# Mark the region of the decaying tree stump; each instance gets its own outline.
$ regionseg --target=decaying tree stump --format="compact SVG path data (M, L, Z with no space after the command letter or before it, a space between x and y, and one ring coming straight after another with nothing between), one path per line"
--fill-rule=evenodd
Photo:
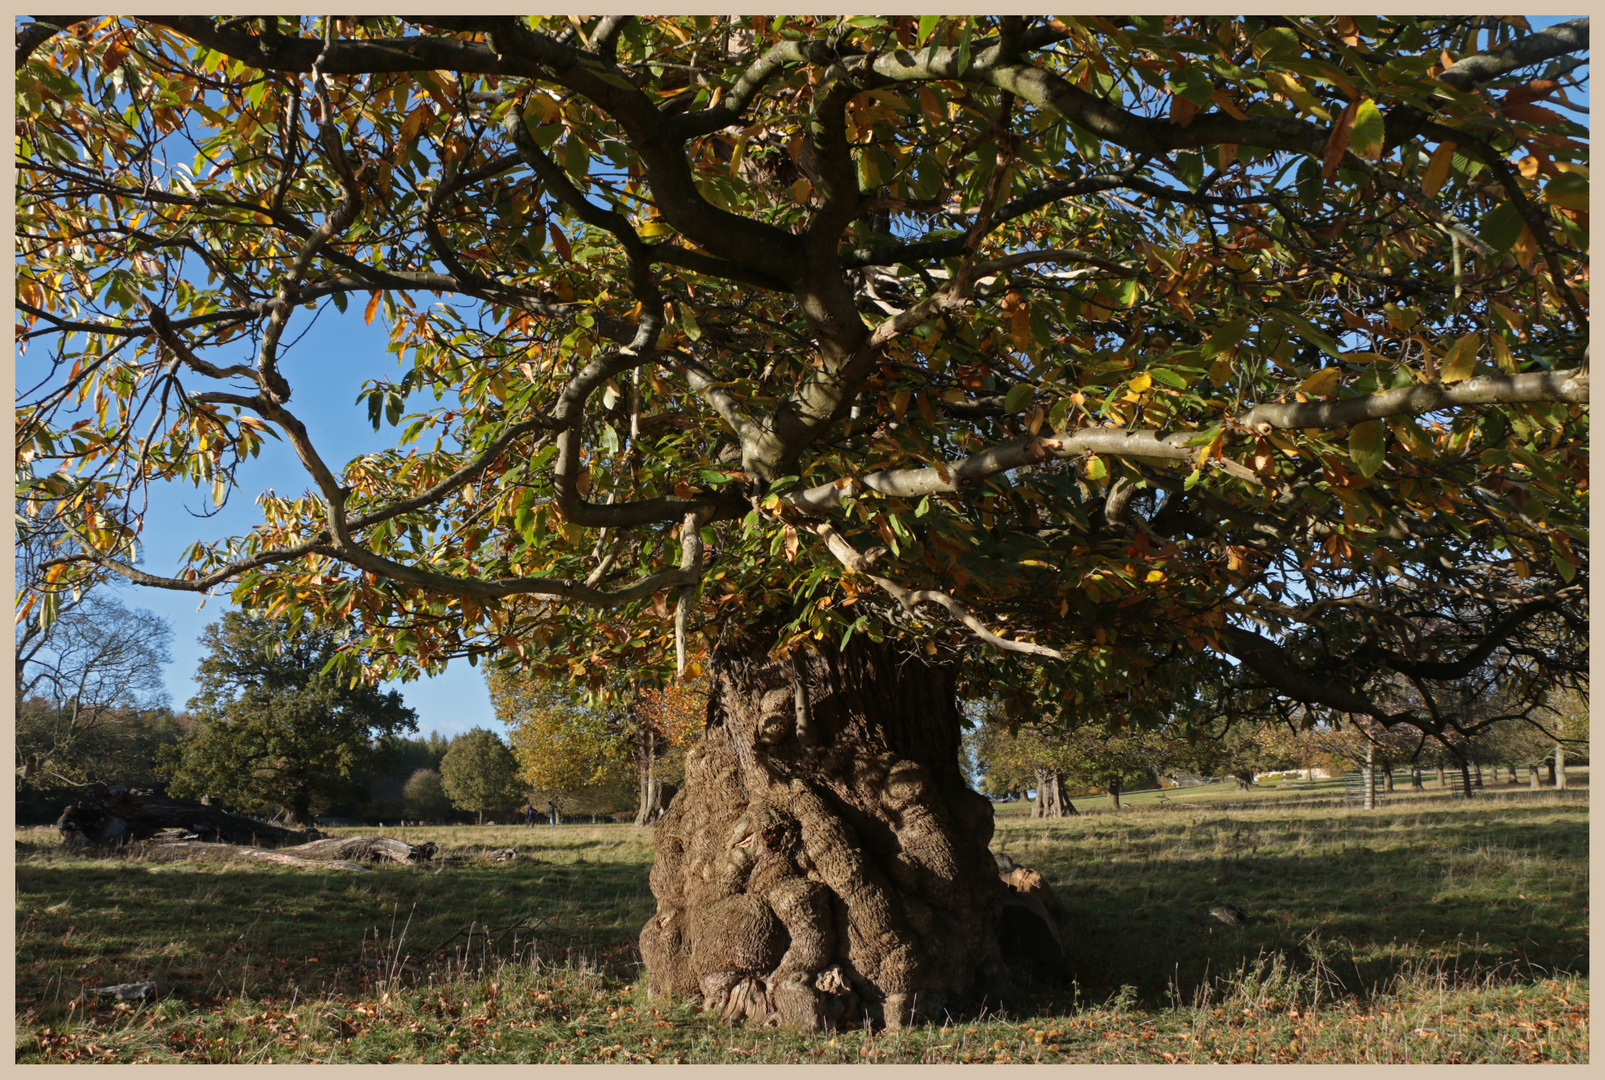
M657 826L657 854L650 881L659 907L639 938L652 993L702 997L706 1008L736 1022L819 1028L875 1023L897 1028L1010 988L996 933L1005 893L988 849L993 827L991 804L969 789L957 765L961 724L950 673L859 638L846 653L828 648L776 663L750 643L726 642L714 650L708 728L687 759L685 784Z
M67 843L107 844L145 840L167 829L182 829L202 839L238 844L276 847L316 840L321 836L314 830L289 829L197 801L156 797L121 786L90 785L78 800L68 805L55 825Z

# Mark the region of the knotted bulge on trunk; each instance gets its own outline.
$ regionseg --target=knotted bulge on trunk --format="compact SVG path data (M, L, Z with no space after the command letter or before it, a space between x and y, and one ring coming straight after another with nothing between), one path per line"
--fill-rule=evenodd
M988 847L993 827L991 805L967 786L958 766L960 720L949 673L868 642L775 662L748 640L716 648L709 664L713 682L707 730L687 758L685 786L659 823L651 885L659 907L639 939L652 993L701 997L731 1021L819 1028L873 1022L898 1027L918 1017L933 1018L1007 982L995 935L1003 894Z

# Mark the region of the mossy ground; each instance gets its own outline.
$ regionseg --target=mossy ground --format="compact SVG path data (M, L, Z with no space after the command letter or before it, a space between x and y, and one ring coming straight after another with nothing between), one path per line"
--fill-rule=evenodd
M635 936L654 906L647 885L652 833L627 826L465 827L387 831L440 844L447 858L431 867L382 866L365 875L207 862L158 862L123 853L89 858L62 850L49 829L17 833L17 1062L600 1062L1298 1061L1303 1062L1587 1061L1587 784L1565 792L1490 789L1470 804L1437 793L1399 794L1365 813L1318 786L1167 801L1048 823L1030 821L1023 806L1000 806L995 846L1044 871L1077 925L1069 984L1035 987L1009 1010L939 1027L816 1036L732 1029L700 1015L693 1004L649 1001L642 992ZM113 1004L84 989L152 978L168 990L156 1003ZM1204 930L1185 919L1201 903L1235 903L1253 916L1247 927ZM492 862L484 853L511 846L520 852L513 862Z

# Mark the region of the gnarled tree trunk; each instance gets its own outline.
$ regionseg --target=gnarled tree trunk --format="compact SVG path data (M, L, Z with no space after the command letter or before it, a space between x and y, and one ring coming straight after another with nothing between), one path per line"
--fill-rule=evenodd
M1056 818L1078 814L1066 793L1063 774L1051 769L1037 769L1036 774L1036 797L1033 805L1032 818Z
M659 908L639 937L652 993L696 996L730 1020L816 1029L876 1022L897 1028L920 1018L937 1018L1009 983L995 933L1005 894L988 847L993 827L991 805L966 785L958 764L960 720L949 673L860 639L845 653L830 648L776 663L750 641L723 644L712 654L708 727L687 758L684 787L657 827L657 854L650 880Z
M678 786L649 774L645 774L641 777L638 809L634 824L638 827L643 827L656 821L668 810L669 805L678 791Z

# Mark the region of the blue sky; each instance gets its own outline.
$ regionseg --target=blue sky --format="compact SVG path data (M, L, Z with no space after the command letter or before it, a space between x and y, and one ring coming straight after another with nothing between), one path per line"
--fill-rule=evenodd
M298 311L285 340L305 330L305 336L285 353L280 367L294 390L289 406L306 424L322 456L339 465L359 455L392 445L396 430L387 426L375 433L364 405L355 404L363 379L397 376L402 369L395 354L389 353L382 319L365 326L360 312L364 303L353 302L345 316L327 304L309 329L311 312ZM180 565L180 552L195 542L242 534L260 519L254 500L256 493L271 488L289 497L308 487L306 474L286 444L267 440L259 457L239 469L240 486L220 513L214 513L209 487L153 489L144 536L144 570L170 574ZM180 709L199 690L193 678L203 652L196 641L206 626L234 608L225 589L203 600L195 594L129 586L119 590L119 597L130 607L147 609L165 618L174 630L173 661L167 670L167 687L173 708ZM417 711L420 733L436 730L449 737L479 726L499 730L481 671L454 660L443 675L388 687L401 691L408 705ZM251 361L243 341L207 358L219 363Z

